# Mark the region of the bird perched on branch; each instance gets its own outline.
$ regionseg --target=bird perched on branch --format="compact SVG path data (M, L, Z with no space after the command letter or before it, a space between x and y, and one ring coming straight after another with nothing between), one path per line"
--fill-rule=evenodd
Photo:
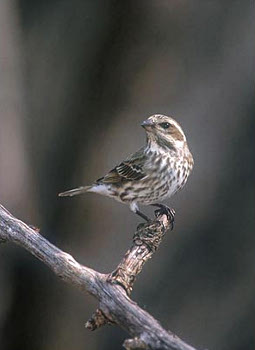
M59 196L72 196L87 192L93 192L116 199L116 200L129 205L131 210L149 222L149 218L139 210L138 204L158 206L162 212L162 209L173 221L174 211L166 206L158 203L172 196L184 186L191 171L193 166L193 157L189 150L184 132L178 123L173 118L163 115L157 114L151 116L140 125L145 129L147 138L146 145L118 165L104 176L95 181L92 185L79 187L59 194Z

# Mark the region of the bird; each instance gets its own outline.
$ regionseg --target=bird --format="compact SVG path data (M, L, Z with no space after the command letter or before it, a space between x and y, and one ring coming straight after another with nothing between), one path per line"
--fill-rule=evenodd
M180 125L171 117L160 114L154 114L142 122L141 125L145 130L146 134L146 144L136 152L120 163L105 175L97 180L89 186L83 186L63 192L59 193L59 197L72 196L88 192L92 192L113 198L121 203L128 204L131 210L145 220L151 221L145 214L141 212L138 205L151 205L161 208L154 214L159 215L159 211L164 212L170 218L173 229L174 214L174 210L163 204L161 202L171 197L184 186L189 176L194 164L193 157L189 149L185 135Z

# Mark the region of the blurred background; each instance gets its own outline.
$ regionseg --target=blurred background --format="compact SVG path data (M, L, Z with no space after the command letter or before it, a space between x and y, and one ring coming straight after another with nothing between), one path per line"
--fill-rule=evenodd
M132 298L159 320L162 325L199 349L238 350L255 349L255 311L254 158L255 148L254 125L254 100L255 26L253 1L209 1L167 0L136 1L0 0L0 202L16 216L27 223L38 226L45 237L62 249L69 252L80 262L101 272L109 272L114 269L129 246L139 220L127 207L109 199L92 194L71 198L57 198L58 192L91 182L109 170L118 162L144 144L145 135L139 123L153 113L172 114L183 127L195 160L194 170L185 188L168 203L177 210L175 230L168 234L159 250L146 265L136 282ZM24 250L11 244L0 245L0 350L78 350L119 350L127 334L116 327L105 327L93 333L84 328L85 323L97 306L97 302L56 278L47 268ZM146 207L145 212L152 216L152 210Z

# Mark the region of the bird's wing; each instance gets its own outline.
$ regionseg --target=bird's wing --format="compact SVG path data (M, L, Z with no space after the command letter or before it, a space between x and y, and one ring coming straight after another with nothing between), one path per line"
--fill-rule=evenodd
M146 160L146 157L143 151L143 149L141 149L130 157L130 158L124 161L117 166L113 169L107 174L103 177L97 180L97 183L103 183L107 184L113 183L117 183L121 182L139 180L145 177L146 175L143 167Z

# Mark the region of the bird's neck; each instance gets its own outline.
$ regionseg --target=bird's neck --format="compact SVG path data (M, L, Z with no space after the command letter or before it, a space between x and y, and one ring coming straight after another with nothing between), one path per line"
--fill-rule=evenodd
M151 152L154 153L178 153L178 150L175 146L173 142L169 141L160 138L152 137L148 137L147 135L147 141L145 151Z
M164 155L168 157L174 157L187 159L191 164L191 168L193 163L193 159L188 147L188 146L185 140L182 145L175 142L172 143L167 141L163 140L165 142L159 142L162 140L158 140L151 138L147 138L147 143L145 149L145 153L150 154Z

